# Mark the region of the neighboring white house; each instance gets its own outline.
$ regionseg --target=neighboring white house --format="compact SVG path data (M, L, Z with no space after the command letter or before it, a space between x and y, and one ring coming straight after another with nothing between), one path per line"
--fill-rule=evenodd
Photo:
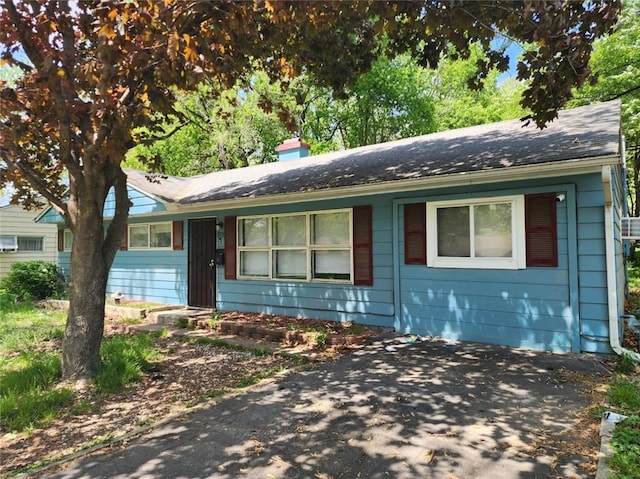
M55 225L34 222L40 211L29 211L20 206L9 204L9 195L0 195L0 279L7 275L13 263L37 260L57 263L57 229Z

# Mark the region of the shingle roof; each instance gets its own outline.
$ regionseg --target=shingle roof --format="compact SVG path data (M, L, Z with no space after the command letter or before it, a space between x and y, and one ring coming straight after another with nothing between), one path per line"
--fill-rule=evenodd
M187 178L168 177L155 183L148 182L145 173L126 170L131 184L166 201L184 204L306 192L434 177L523 166L532 166L587 158L608 157L620 154L620 102L614 101L561 111L557 119L541 131L532 123L525 127L519 119L464 128L293 160L218 172Z

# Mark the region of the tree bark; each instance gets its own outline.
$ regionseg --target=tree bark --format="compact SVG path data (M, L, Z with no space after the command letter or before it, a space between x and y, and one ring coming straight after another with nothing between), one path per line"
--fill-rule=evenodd
M78 194L72 195L69 202L82 201L83 207L78 209L78 216L70 220L73 225L74 239L72 248L69 293L70 306L67 319L62 350L62 379L85 379L94 375L101 366L100 350L104 327L104 313L108 275L125 228L130 204L126 186L126 176L119 167L107 167L108 171L101 170L102 179L107 178L112 180L96 184L91 181L91 169L87 168L81 185L70 189ZM112 185L114 189L116 202L116 212L105 233L103 211L106 198Z

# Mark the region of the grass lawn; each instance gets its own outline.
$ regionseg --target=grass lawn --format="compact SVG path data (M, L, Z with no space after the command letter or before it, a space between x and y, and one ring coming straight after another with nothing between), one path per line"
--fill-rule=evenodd
M70 410L75 407L75 394L70 388L60 384L60 349L66 314L37 309L30 303L3 304L0 313L0 431L14 431L19 432L43 426L55 418L62 409ZM139 378L141 373L155 354L148 336L138 335L134 336L117 336L104 341L101 350L104 365L95 379L96 393L107 393L116 391L124 385Z
M612 479L627 479L640 478L640 376L638 372L638 365L633 362L629 356L617 357L617 367L611 382L608 386L607 400L611 410L628 417L616 426L612 438L611 445L614 452L613 456L607 459L608 464L614 472ZM630 297L627 305L628 313L637 315L637 311L640 307L640 268L630 263L628 267L629 287Z
M245 387L300 363L300 358L272 354L264 349L236 346L208 337L169 337L161 332L131 334L107 333L101 345L102 367L85 389L75 390L75 384L61 382L60 354L66 314L37 308L30 303L16 304L11 301L0 301L0 477L36 469L68 454L107 440L180 411L234 389Z

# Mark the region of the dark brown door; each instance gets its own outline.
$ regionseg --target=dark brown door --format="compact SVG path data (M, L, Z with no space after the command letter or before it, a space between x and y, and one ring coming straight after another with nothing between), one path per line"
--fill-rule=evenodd
M215 295L216 291L215 282L216 271L215 260L216 234L216 221L215 218L189 219L189 238L188 255L189 259L188 286L188 301L190 306L215 308Z

